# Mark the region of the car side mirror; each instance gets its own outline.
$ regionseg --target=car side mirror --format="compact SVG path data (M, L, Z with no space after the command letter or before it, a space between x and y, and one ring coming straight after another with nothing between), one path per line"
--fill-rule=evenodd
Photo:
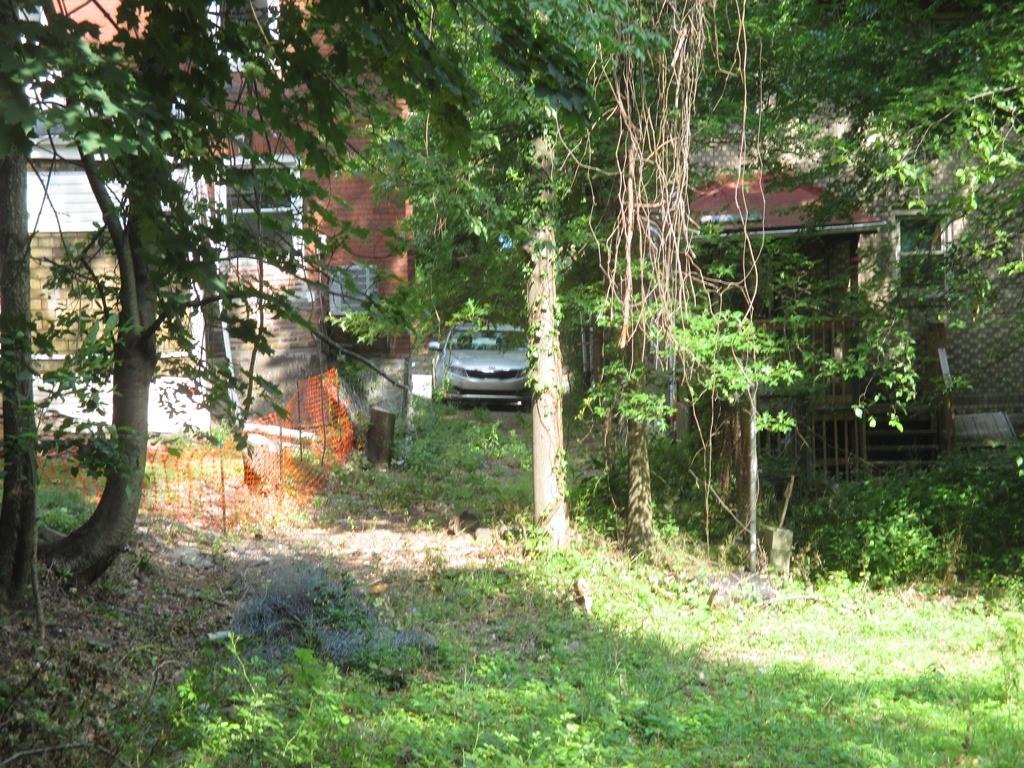
M441 346L440 342L436 341L429 341L427 345L428 350L438 352L441 350Z

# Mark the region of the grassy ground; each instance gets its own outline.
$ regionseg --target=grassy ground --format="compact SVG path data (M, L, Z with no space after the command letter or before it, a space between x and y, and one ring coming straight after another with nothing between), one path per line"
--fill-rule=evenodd
M654 563L630 562L613 544L584 528L570 552L552 552L522 524L529 501L527 420L518 414L460 413L431 409L422 415L401 469L382 473L356 467L341 474L331 492L309 509L295 510L288 525L234 538L151 524L105 583L81 596L48 585L51 615L68 630L43 652L31 648L27 619L11 616L2 627L11 639L0 694L0 755L44 749L15 758L18 765L643 766L1021 766L1024 753L1024 623L1013 601L925 595L914 590L873 592L839 577L814 585L775 583L769 591L733 577L679 545L665 544ZM428 633L438 641L436 650L383 653L342 670L303 652L274 666L247 657L245 643L204 643L205 632L223 627L242 596L261 582L269 559L353 573L382 620L394 628ZM443 531L452 514L477 515L487 530L476 537ZM185 564L173 554L185 540L212 568ZM589 615L577 602L574 585L583 577L594 599ZM88 629L71 628L78 616Z
M744 600L709 607L701 579L672 578L663 571L626 566L601 544L570 555L539 554L474 570L433 569L427 573L394 574L393 588L381 602L387 616L439 634L441 653L402 673L397 691L382 683L378 670L341 674L322 666L312 675L324 689L323 699L345 715L327 726L323 749L294 754L294 762L345 765L953 766L963 764L1016 767L1024 753L1024 723L1019 692L1007 688L1007 667L1020 661L1000 654L1006 628L980 604L937 601L912 594L872 596L842 583L811 592L781 593L782 601L767 606ZM205 715L191 708L177 736L196 765L223 749L217 760L273 760L266 741L239 737L228 746L219 738L228 722L241 727L244 718ZM290 706L296 671L270 671L258 690L273 697L262 712L287 721L292 733L323 726ZM596 594L594 614L588 617L571 600L569 586L583 573ZM217 657L203 668L238 695L246 690ZM228 697L222 688L200 700L212 708L223 707Z

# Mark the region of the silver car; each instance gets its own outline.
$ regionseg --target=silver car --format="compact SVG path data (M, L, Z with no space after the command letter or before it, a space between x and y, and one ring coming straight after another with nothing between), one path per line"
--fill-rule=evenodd
M446 400L457 402L503 402L527 407L532 400L527 380L528 366L526 333L521 328L505 325L482 328L464 324L452 328L443 344L431 341L428 347L438 353L433 372L434 391L441 393Z

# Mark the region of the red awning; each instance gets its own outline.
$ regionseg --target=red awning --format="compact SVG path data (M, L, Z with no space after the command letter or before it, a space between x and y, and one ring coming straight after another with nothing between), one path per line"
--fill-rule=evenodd
M823 187L811 184L796 186L781 179L773 179L758 175L739 184L734 180L721 179L713 184L695 192L691 204L691 212L696 222L704 225L716 224L725 232L738 231L746 220L748 231L779 235L813 231L834 233L878 230L886 225L885 220L858 210L820 221Z

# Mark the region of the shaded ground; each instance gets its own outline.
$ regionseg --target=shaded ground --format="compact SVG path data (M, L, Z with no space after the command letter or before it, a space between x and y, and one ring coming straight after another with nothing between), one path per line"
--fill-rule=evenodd
M497 553L499 545L467 535L452 536L436 525L435 515L426 514L393 519L370 516L335 527L290 527L259 534L223 536L147 519L111 572L95 587L81 591L64 586L54 574L44 574L42 587L47 643L38 647L34 619L28 614L1 617L0 629L0 765L19 751L64 745L62 749L25 755L17 765L111 765L123 742L133 740L134 713L166 698L207 643L207 634L227 629L238 605L284 563L330 564L330 568L352 573L360 584L384 590L395 573L434 567L479 567Z
M533 765L852 766L1019 766L1024 749L1024 708L1013 675L1021 659L1007 608L984 600L929 597L914 591L871 593L840 578L814 587L776 582L767 590L724 577L685 549L668 546L656 566L630 562L597 535L583 534L571 552L550 553L521 524L529 497L526 422L519 414L431 412L401 468L382 473L355 467L341 474L325 496L305 507L283 505L274 525L259 524L226 536L149 518L108 577L84 593L71 593L52 575L44 583L49 642L37 649L30 616L3 617L0 628L0 765ZM342 671L304 656L279 668L248 662L206 634L226 629L237 606L277 569L311 565L352 574L376 613L394 629L428 632L438 640L437 654L379 659L365 668ZM453 516L476 520L479 535L447 532ZM580 608L574 586L582 577L594 599L591 615Z

